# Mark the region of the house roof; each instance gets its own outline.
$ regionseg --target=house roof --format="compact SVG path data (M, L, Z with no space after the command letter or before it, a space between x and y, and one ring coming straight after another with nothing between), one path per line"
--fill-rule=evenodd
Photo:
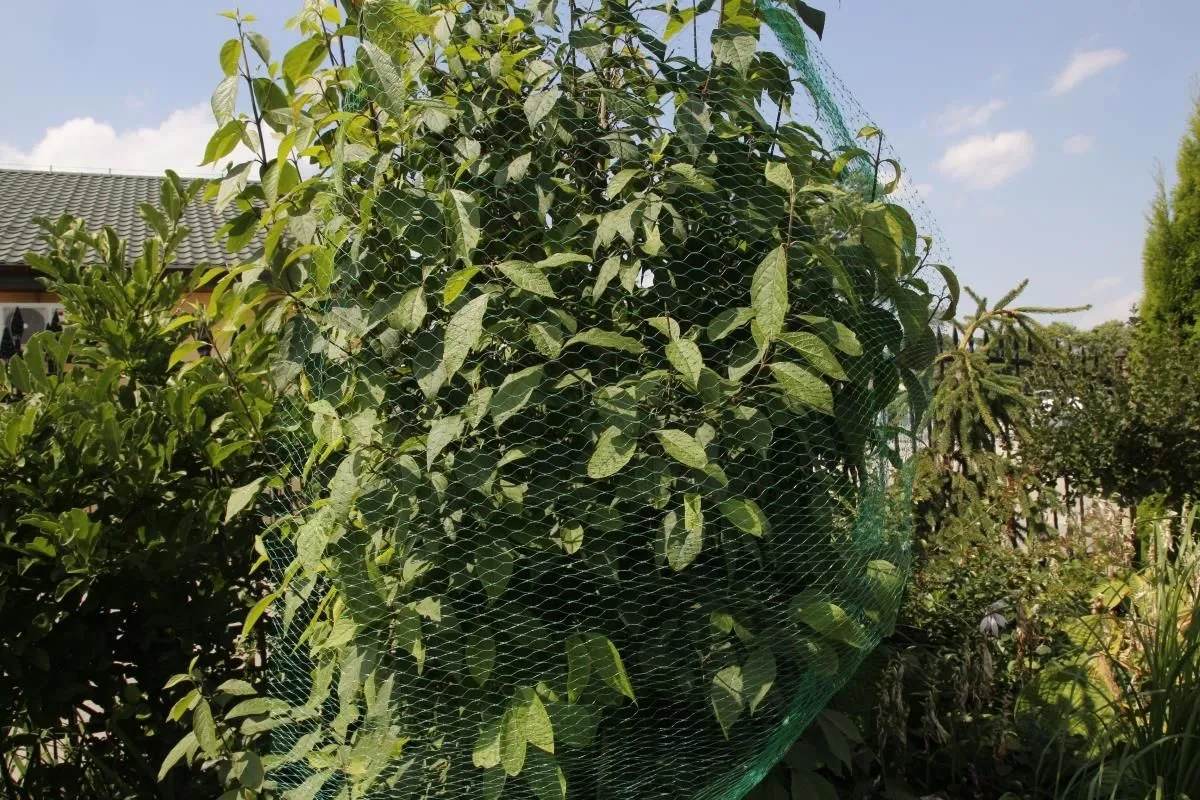
M140 203L158 204L162 176L0 169L0 268L6 268L8 288L16 288L14 282L30 282L25 253L44 249L34 217L57 218L65 213L82 217L92 231L109 225L128 241L131 255L136 256L150 230L138 214ZM232 207L219 211L201 195L185 210L183 222L191 231L177 250L176 268L189 269L201 264L224 264L250 258L259 242L254 241L236 254L225 253L224 244L216 240L217 230L238 212ZM23 281L16 275L18 271L25 273Z

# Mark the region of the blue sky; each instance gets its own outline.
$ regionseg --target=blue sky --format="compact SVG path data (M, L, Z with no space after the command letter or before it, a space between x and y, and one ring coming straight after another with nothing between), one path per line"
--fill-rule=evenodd
M1024 300L1034 304L1095 304L1095 310L1072 318L1083 325L1123 315L1138 295L1145 214L1154 192L1157 163L1172 177L1177 146L1191 112L1200 74L1200 3L1195 0L1009 0L809 0L829 13L822 53L854 97L886 134L936 223L962 280L993 299L1023 278L1032 279ZM43 0L21 6L21 23L0 27L0 43L10 65L20 65L0 87L0 106L8 111L0 132L0 164L157 171L168 165L192 170L212 125L206 101L220 74L215 53L232 30L216 13L231 6L226 0ZM284 22L301 5L300 0L242 0L241 9L259 16L258 28L285 48Z

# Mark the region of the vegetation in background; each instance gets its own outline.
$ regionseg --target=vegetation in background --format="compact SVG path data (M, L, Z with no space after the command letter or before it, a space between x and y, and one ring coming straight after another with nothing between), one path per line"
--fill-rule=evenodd
M255 653L235 647L236 629L260 589L251 569L259 523L249 518L226 520L226 508L248 499L237 487L259 479L264 470L263 438L273 400L264 379L273 338L262 331L271 321L263 286L232 287L223 279L205 308L186 304L187 292L208 283L220 270L183 274L170 268L176 249L189 233L178 221L200 187L171 175L162 183L161 202L141 209L152 235L136 249L107 229L90 233L80 219L42 220L45 254L29 256L48 290L58 295L67 312L64 328L33 335L22 355L0 365L0 617L0 797L104 797L211 797L212 783L194 784L183 774L160 786L157 768L177 737L169 720L179 717L163 685L198 658L218 682L249 677ZM199 350L206 341L219 344L208 356Z

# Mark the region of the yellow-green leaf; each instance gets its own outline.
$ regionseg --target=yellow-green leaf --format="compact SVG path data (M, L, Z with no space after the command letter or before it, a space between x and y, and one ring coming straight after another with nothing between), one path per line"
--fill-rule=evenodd
M683 431L675 429L664 429L655 431L655 435L666 452L677 461L689 467L697 469L704 469L708 462L704 447L692 436Z
M818 376L795 364L788 362L773 362L768 365L780 387L788 397L800 404L827 414L833 415L833 397L831 387Z
M610 425L601 434L597 442L596 448L588 462L587 473L590 478L601 479L614 475L626 466L636 452L636 441L623 435L619 428Z
M497 264L496 268L516 286L526 291L548 298L557 298L548 280L541 270L531 263L523 261L507 261Z
M751 286L751 303L758 326L767 340L773 339L783 330L788 304L788 273L785 247L781 244L767 255L760 264L753 275Z
M768 529L768 521L761 509L754 501L743 498L730 498L720 503L719 508L722 514L737 528L756 537L762 537Z

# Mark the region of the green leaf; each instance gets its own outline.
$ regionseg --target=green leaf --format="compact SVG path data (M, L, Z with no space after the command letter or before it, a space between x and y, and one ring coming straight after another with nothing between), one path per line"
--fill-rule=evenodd
M242 57L243 49L241 41L237 37L226 41L221 47L219 60L224 76L229 77L237 75L239 70L239 63Z
M614 644L607 637L594 632L589 638L589 653L593 671L611 688L636 703L634 693L621 658Z
M943 319L954 319L957 311L957 307L960 295L960 285L957 275L949 266L942 264L932 264L931 266L937 270L944 280L949 298L948 306L938 311Z
M220 743L210 705L206 700L201 699L193 710L191 724L200 747L206 756L214 757L220 754Z
M372 42L364 41L359 44L356 56L356 63L359 69L364 86L370 89L371 95L390 116L398 119L403 118L406 105L409 95L409 82L402 67L396 63L388 53Z
M698 156L709 134L713 128L709 106L700 97L690 96L678 107L675 118L678 137L693 158Z
M752 279L751 290L751 304L755 314L755 318L766 340L774 339L783 329L785 318L788 308L788 273L786 251L782 244L766 255L756 270Z
M826 13L810 6L801 0L787 0L788 5L794 10L803 23L807 26L817 35L818 39L822 39L826 18Z
M559 538L565 553L571 555L579 551L584 542L584 530L582 525L578 521L561 526L559 532Z
M536 129L537 125L550 113L562 93L557 86L547 90L534 92L527 97L524 104L524 111L531 130Z
M452 273L447 279L443 291L443 304L448 307L455 301L468 286L475 275L479 273L480 269L474 266L469 266Z
M161 782L173 767L182 760L190 761L199 745L195 732L189 732L173 746L164 759L156 779Z
M223 125L232 120L236 112L236 102L240 80L239 76L233 75L223 79L217 86L212 94L210 103L217 125Z
M554 703L548 708L553 721L557 741L567 747L584 748L591 745L601 716L600 709L594 706L563 703Z
M709 462L703 446L692 435L677 429L661 429L653 432L666 452L677 461L689 467L696 469L703 469Z
M299 84L302 79L310 74L324 61L326 52L326 44L323 38L314 37L303 41L291 48L285 55L282 61L282 73L292 86Z
M478 206L474 198L468 193L458 189L453 189L445 193L443 200L448 220L448 227L455 231L456 254L467 264L471 264L471 255L480 242L480 219Z
M537 365L506 376L491 400L490 409L495 427L499 429L504 422L522 410L542 381L544 370L543 365Z
M724 667L715 674L710 689L710 701L724 737L728 740L730 730L740 717L745 709L743 668L735 664Z
M632 179L646 173L642 168L627 168L620 171L609 180L605 195L607 199L611 200L619 196Z
M909 215L901 206L887 203L876 203L864 210L862 222L862 235L863 243L891 277L899 277L903 275L908 255L916 249L916 228Z
M635 339L601 329L593 328L584 331L570 338L564 347L568 347L575 344L582 344L609 349L614 349L635 354L644 353L645 347Z
M592 259L588 256L580 253L564 252L559 252L537 262L535 265L538 269L547 269L559 267L574 263L591 263Z
M525 733L528 743L547 753L554 753L554 734L551 720L541 699L532 689L522 687L517 690L517 699L524 707L524 721Z
M758 43L756 37L745 29L740 27L721 27L713 31L711 41L713 59L716 64L728 64L734 67L740 74L745 75L753 62Z
M235 516L248 507L258 494L265 476L235 489L231 492L227 502L223 523L227 524Z
M500 800L507 780L507 775L503 769L487 769L484 774L483 779L482 794L483 800Z
M807 322L817 328L819 333L837 349L847 355L858 357L862 355L863 349L855 333L843 323L831 320L827 318L808 315L799 315L799 318Z
M674 571L681 571L691 564L701 552L703 545L703 518L701 506L701 494L689 493L684 495L684 505L683 524L679 524L678 517L674 513L668 514L664 524L666 538L666 552L668 564Z
M255 31L249 31L246 35L250 42L252 48L259 56L262 60L264 64L270 64L271 60L271 55L269 42L265 36Z
M552 324L542 323L531 323L528 328L530 340L541 355L552 360L557 358L563 347L563 338L561 329Z
M593 479L601 479L611 477L625 467L636 452L636 441L623 435L620 429L615 426L610 426L601 433L594 451L587 464L587 475Z
M587 640L577 634L567 637L566 646L566 652L568 664L568 676L567 680L568 698L571 703L579 702L588 684L592 668L590 650Z
M525 726L525 708L518 706L510 705L504 714L501 723L500 747L501 763L509 777L514 777L520 774L524 766L527 752L527 740Z
M406 291L395 308L388 314L388 323L391 327L413 333L422 326L428 311L427 303L423 287L417 286Z
M484 769L488 769L499 766L501 762L501 737L503 717L496 717L486 722L482 725L473 750L472 759L474 766Z
M731 498L720 502L719 508L723 516L740 530L753 536L761 538L769 529L768 521L761 509L754 501L743 498Z
M230 120L219 127L207 143L203 160L201 166L215 163L233 152L242 138L244 130L244 122L237 120Z
M531 753L524 771L524 777L538 800L566 800L567 794L567 782L564 772L559 766L555 757L547 753L536 752Z
M685 339L674 339L666 345L666 357L671 364L684 378L689 386L693 389L697 387L701 371L704 365L701 353L698 346L692 341Z
M463 417L456 415L437 418L433 423L427 437L426 454L426 470L431 470L438 457L447 445L456 440L462 435L464 424Z
M489 294L482 294L467 303L452 316L446 327L442 362L447 382L455 375L465 362L470 351L478 342L482 334L484 318L489 298Z
M865 629L842 608L818 590L808 588L792 601L792 615L798 620L829 639L847 644L856 648L863 649L870 645L870 639Z
M511 551L505 542L496 540L487 540L477 549L477 576L484 588L489 600L494 601L504 592L512 575L514 559Z
M529 262L521 261L506 261L496 265L497 269L518 287L524 290L544 297L553 298L557 297L547 278L539 268Z
M788 362L773 362L768 365L783 392L790 398L801 405L809 407L826 414L834 414L832 388L818 376L795 364Z
M821 338L814 334L803 332L779 334L779 339L801 355L813 366L826 375L839 380L849 380L847 375L828 345Z
M711 320L706 330L709 341L714 342L720 341L742 325L754 318L755 314L754 308L738 307L723 311Z
M752 651L743 668L744 693L750 714L754 714L758 706L770 691L776 678L776 662L771 648L765 644L757 647Z

